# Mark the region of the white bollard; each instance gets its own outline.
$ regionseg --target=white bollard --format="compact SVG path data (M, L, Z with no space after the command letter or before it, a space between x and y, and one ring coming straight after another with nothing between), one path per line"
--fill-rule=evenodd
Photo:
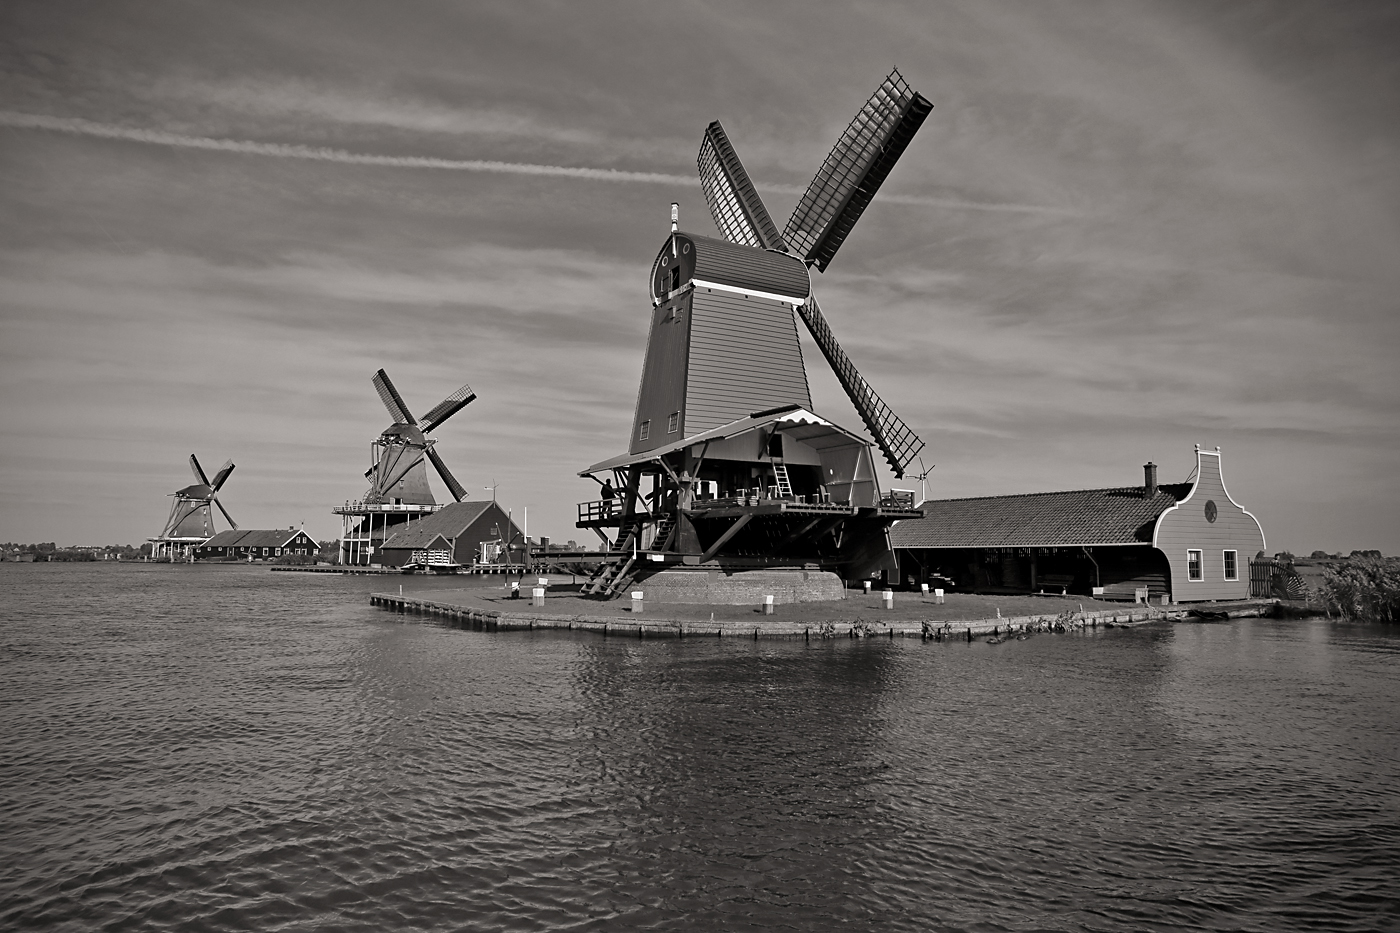
M763 605L762 610L764 615L770 615L774 613L774 595L765 595L763 598Z
M894 597L893 591L887 589L882 592L882 604L884 609L892 609Z
M867 594L871 593L872 584L870 580L864 580L863 583L864 592Z
M547 577L537 577L537 587L545 587L549 586Z
M944 604L945 600L944 597L944 590L941 588L935 588L934 592L936 604Z
M930 589L929 585L926 582L921 585L921 592L923 597L927 597L929 595Z
M544 604L546 588L542 586L537 586L532 588L532 605L536 607L542 607Z
M643 611L644 591L631 591L631 611L635 613Z

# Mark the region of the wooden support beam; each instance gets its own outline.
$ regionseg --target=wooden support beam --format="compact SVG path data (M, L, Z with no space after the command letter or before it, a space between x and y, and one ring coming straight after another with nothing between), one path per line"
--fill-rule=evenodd
M699 562L703 563L713 558L720 548L736 535L742 528L746 526L753 517L753 513L747 513L736 520L701 556Z
M826 534L837 525L844 521L847 516L843 515L834 518L827 516L818 516L790 533L778 543L777 548L783 548L812 531L819 525L825 522L829 525L816 534L818 538Z

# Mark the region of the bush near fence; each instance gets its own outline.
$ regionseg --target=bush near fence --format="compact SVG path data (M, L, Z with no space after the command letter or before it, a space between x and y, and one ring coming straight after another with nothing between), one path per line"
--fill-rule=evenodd
M1388 559L1369 557L1355 557L1325 569L1321 595L1329 612L1349 621L1367 621L1393 624L1400 620L1400 559Z

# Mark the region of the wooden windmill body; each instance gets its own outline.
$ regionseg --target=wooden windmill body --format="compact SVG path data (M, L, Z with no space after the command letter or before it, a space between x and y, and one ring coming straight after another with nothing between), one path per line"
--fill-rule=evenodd
M893 72L858 114L811 183L783 233L779 234L718 121L708 126L697 162L703 188L722 239L679 231L675 222L651 269L652 319L628 453L582 470L582 476L610 475L602 500L580 504L578 526L594 529L614 554L588 587L595 594L616 595L632 582L665 567L725 570L789 568L830 571L847 580L893 567L887 527L900 518L920 515L910 492L881 493L871 453L877 446L900 478L924 443L887 407L842 351L813 297L809 267L825 268L932 106ZM851 399L874 442L813 413L796 318L800 316Z

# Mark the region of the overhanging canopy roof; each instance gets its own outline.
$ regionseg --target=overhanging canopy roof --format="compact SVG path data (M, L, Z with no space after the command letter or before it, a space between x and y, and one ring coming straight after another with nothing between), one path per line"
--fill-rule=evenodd
M670 454L690 446L737 436L770 424L817 450L848 446L854 443L869 446L870 442L857 433L841 427L799 407L792 407L773 412L760 413L702 432L664 446L636 454L619 456L597 463L577 474L583 476L661 459Z

